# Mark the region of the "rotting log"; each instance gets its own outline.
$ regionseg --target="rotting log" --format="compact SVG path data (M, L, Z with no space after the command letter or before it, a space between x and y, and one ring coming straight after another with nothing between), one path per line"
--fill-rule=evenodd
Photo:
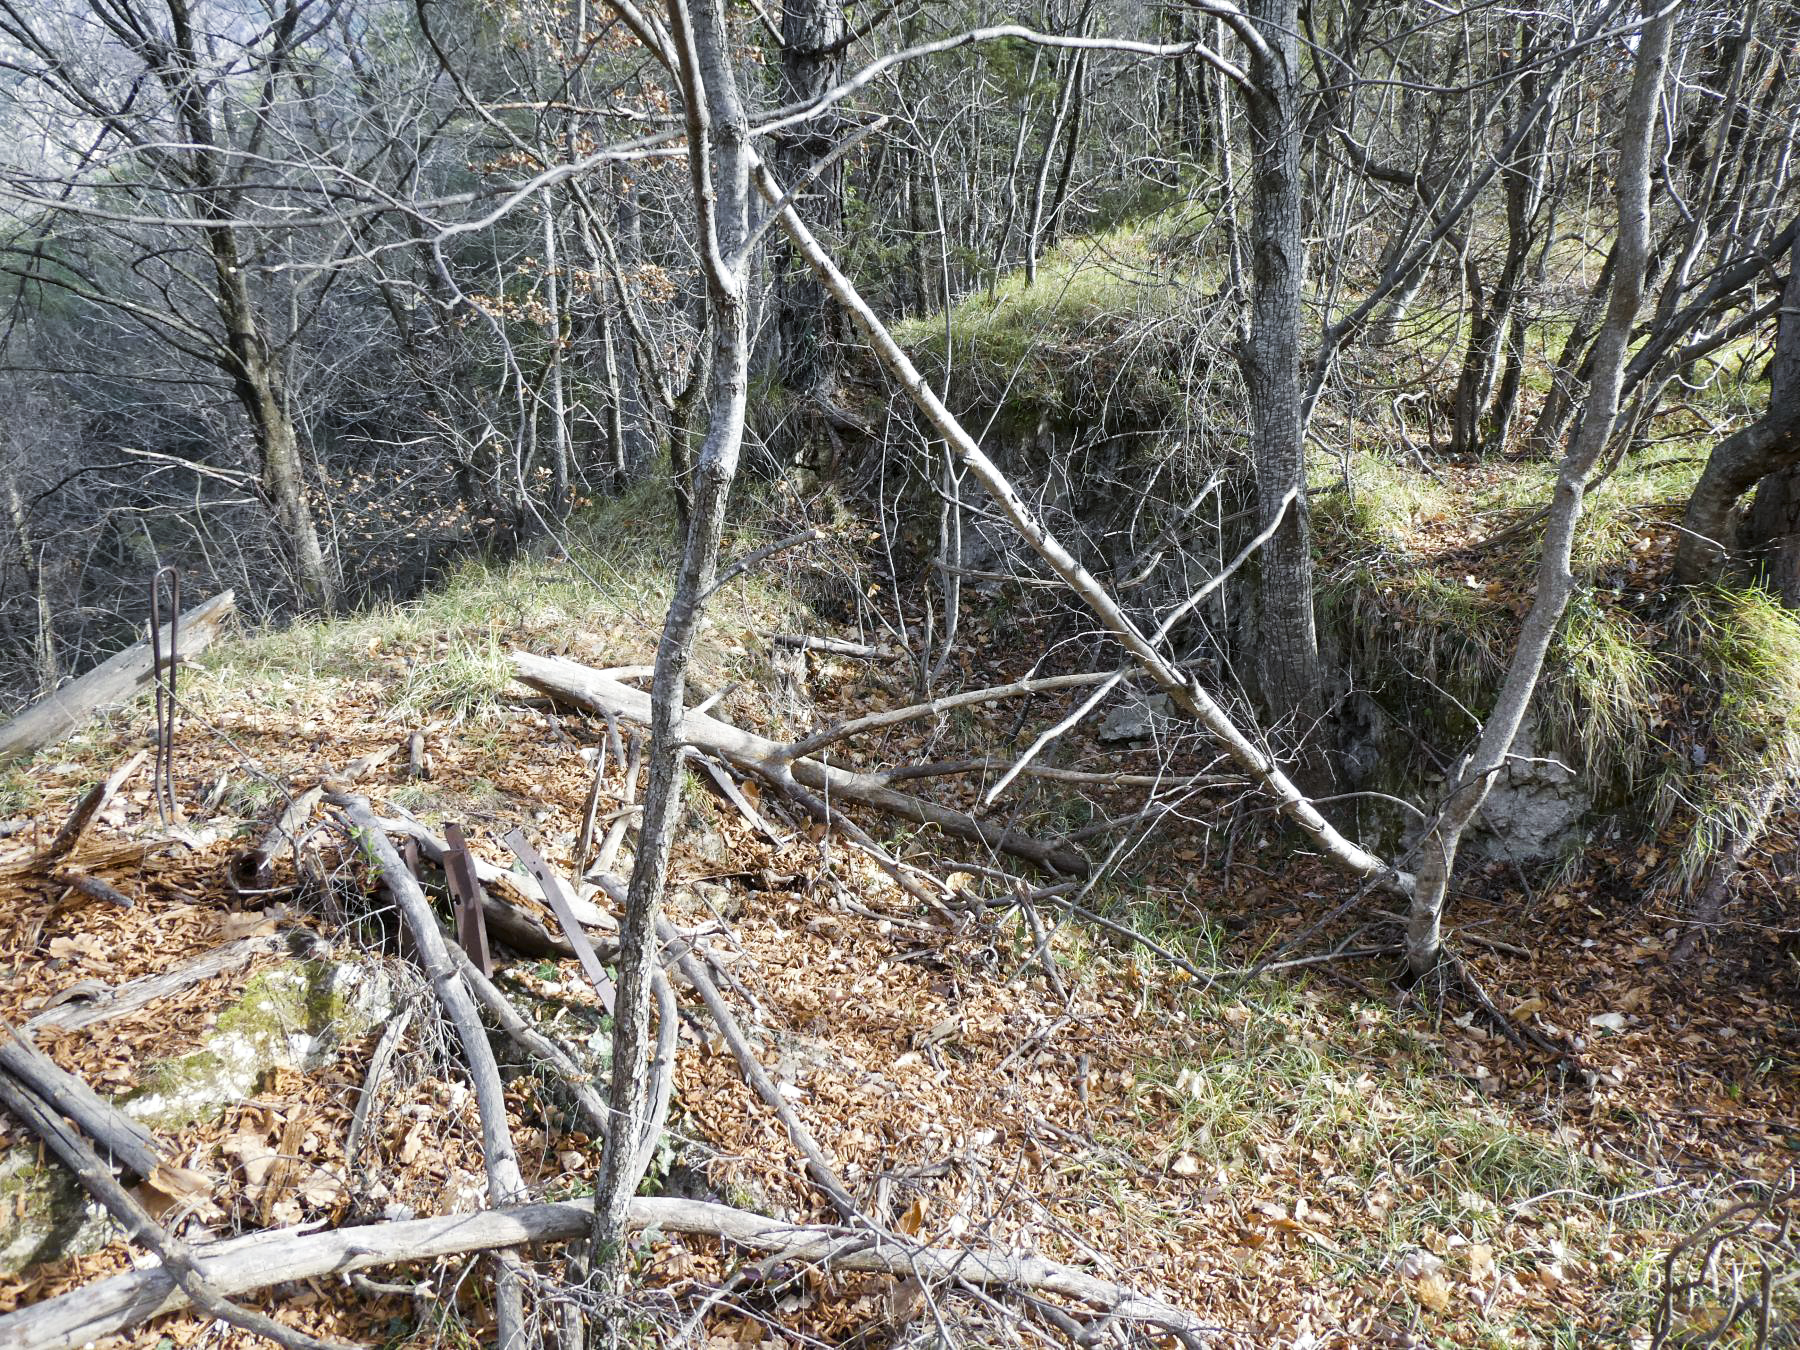
M717 1238L777 1260L827 1265L836 1269L910 1276L932 1283L956 1281L987 1288L1020 1288L1070 1298L1114 1316L1163 1329L1189 1345L1198 1345L1214 1331L1184 1309L1077 1269L1030 1256L988 1250L917 1246L860 1231L792 1225L724 1205L667 1197L636 1197L627 1211L630 1228ZM591 1202L534 1205L317 1232L279 1229L193 1248L194 1267L211 1288L226 1298L284 1281L304 1281L389 1264L418 1262L507 1247L570 1241L587 1236L592 1220ZM0 1317L0 1350L71 1350L188 1305L169 1270L154 1266L114 1276Z
M850 770L805 756L793 757L782 744L704 715L688 713L680 726L684 742L780 785L787 776L834 802L851 801L1019 857L1060 874L1084 876L1091 864L1079 851L1058 842L1041 840L1020 831L989 824L967 814L896 791L876 775ZM608 678L604 673L561 658L549 658L516 651L512 654L516 674L525 684L564 701L647 725L650 719L651 695Z
M154 655L148 639L121 652L30 706L0 729L0 763L24 757L71 734L99 712L127 701L150 683L154 673ZM174 639L178 660L188 660L203 650L219 635L235 608L234 592L224 591L183 615ZM166 651L170 640L169 624L162 627L159 639Z
M192 985L238 969L256 957L283 951L288 940L278 932L250 937L217 948L185 966L132 980L115 988L101 988L93 1001L67 1001L46 1008L26 1021L23 1028L27 1033L47 1026L70 1031L129 1014Z

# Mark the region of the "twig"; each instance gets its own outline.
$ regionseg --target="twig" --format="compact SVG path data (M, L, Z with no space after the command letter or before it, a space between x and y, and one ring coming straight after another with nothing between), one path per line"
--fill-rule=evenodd
M345 1149L346 1170L354 1175L358 1170L358 1157L369 1117L395 1054L417 1010L409 1005L388 1023L378 1042L363 1080L358 1100L346 1138Z
M718 990L691 955L684 953L677 962L677 969L702 1000L725 1039L747 1081L782 1122L792 1142L805 1159L808 1171L846 1222L868 1223L807 1126L802 1122L755 1055ZM666 921L658 921L658 937L666 948L674 949L680 937Z

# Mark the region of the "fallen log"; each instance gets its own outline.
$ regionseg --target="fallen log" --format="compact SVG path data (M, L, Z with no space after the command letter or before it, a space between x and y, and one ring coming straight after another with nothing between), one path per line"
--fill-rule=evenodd
M196 983L239 968L257 956L282 951L288 943L281 934L267 934L243 939L218 948L188 965L131 981L112 989L101 988L94 1002L66 1002L50 1007L26 1020L23 1030L29 1032L45 1026L74 1031L96 1023L129 1014Z
M791 1225L728 1206L668 1197L636 1197L629 1204L629 1227L717 1238L777 1260L829 1265L838 1270L881 1272L933 1282L956 1280L992 1289L1011 1287L1063 1296L1122 1318L1159 1328L1194 1346L1214 1331L1181 1308L1085 1272L1031 1255L910 1245L860 1231ZM227 1297L286 1281L301 1281L389 1264L417 1262L500 1248L576 1240L587 1236L592 1223L591 1201L534 1205L317 1232L286 1228L213 1243L191 1251L196 1272L215 1292ZM0 1317L0 1350L71 1350L188 1305L169 1270L152 1266L115 1276Z
M897 791L876 775L855 771L804 756L795 757L779 743L705 715L685 714L680 733L685 742L704 752L723 758L775 785L789 777L833 802L848 800L1025 859L1056 873L1086 876L1091 863L1077 850L1058 842L1048 842ZM561 658L547 658L515 651L512 656L517 677L531 687L580 707L606 711L644 725L650 724L651 695L608 678L604 673Z
M134 1239L152 1251L163 1262L160 1268L184 1299L216 1319L269 1340L290 1350L350 1350L348 1344L321 1340L284 1325L259 1312L234 1305L197 1271L193 1251L161 1227L141 1203L113 1178L104 1161L39 1098L0 1074L0 1104L22 1121L75 1175L82 1186Z
M101 1145L113 1161L139 1178L150 1178L163 1161L151 1132L95 1092L84 1080L62 1069L31 1041L4 1021L0 1021L0 1075L9 1075L48 1106L76 1123L82 1131Z
M154 655L148 639L126 649L32 705L0 728L0 763L26 756L71 734L100 711L124 703L149 684L154 672ZM234 593L225 590L182 616L174 641L179 660L189 660L212 643L235 610ZM170 626L165 624L158 635L163 650L169 650Z

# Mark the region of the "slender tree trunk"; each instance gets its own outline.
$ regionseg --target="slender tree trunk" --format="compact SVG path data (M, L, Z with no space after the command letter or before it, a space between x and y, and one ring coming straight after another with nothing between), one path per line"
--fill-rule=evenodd
M325 558L307 494L304 462L298 437L284 397L279 371L264 344L238 260L235 242L229 230L208 231L216 277L219 312L227 328L231 358L228 369L237 399L248 419L256 449L261 484L289 548L304 603L325 613L336 609L338 598L337 578Z
M1259 557L1255 681L1266 710L1276 719L1293 718L1297 737L1309 733L1321 712L1322 685L1313 606L1313 568L1306 500L1299 341L1304 263L1299 162L1297 0L1256 0L1248 9L1269 53L1251 64L1256 91L1247 96L1253 187L1251 232L1252 308L1250 332L1239 358L1248 394L1259 529L1266 530L1282 517Z
M690 478L690 504L676 586L657 651L652 689L653 707L647 784L627 902L621 925L610 1100L615 1127L606 1142L595 1200L594 1249L596 1260L617 1270L629 1203L641 1179L636 1169L646 1105L645 1062L649 1047L650 972L656 959L656 924L662 905L682 788L679 726L684 713L686 676L708 592L713 584L725 511L742 446L748 377L747 261L738 255L748 233L750 144L747 117L738 91L724 15L717 0L675 0L669 7L675 39L684 55L682 78L694 196L705 254L713 352L707 384L708 429Z
M1594 335L1604 309L1605 298L1613 291L1618 255L1616 242L1607 257L1584 310L1571 328L1552 371L1551 388L1539 412L1530 437L1530 445L1534 453L1547 456L1558 449L1571 419L1580 405L1582 386L1591 373Z
M1406 937L1407 964L1413 975L1423 975L1436 965L1441 955L1443 907L1461 839L1507 760L1538 683L1548 649L1576 586L1570 560L1587 487L1617 418L1628 344L1642 303L1649 242L1650 149L1668 57L1673 16L1666 13L1647 24L1639 37L1634 75L1619 143L1617 264L1606 320L1594 344L1593 373L1579 428L1560 469L1551 504L1533 604L1523 624L1512 661L1474 751L1453 774L1419 848L1420 858Z
M559 272L559 256L553 197L546 188L542 194L546 289L548 313L545 336L549 347L550 408L552 429L553 514L560 516L567 512L571 498L571 452L563 366L563 313Z

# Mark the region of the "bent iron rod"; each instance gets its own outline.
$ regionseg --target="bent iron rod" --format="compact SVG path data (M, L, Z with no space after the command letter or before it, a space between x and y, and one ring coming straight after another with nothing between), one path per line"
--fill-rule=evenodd
M174 736L177 712L176 701L177 637L181 614L181 572L175 566L163 566L153 576L150 586L150 622L156 702L156 730L157 738L153 790L159 817L163 824L171 824L180 819L174 777ZM167 654L162 651L162 595L164 578L168 581L169 610Z

